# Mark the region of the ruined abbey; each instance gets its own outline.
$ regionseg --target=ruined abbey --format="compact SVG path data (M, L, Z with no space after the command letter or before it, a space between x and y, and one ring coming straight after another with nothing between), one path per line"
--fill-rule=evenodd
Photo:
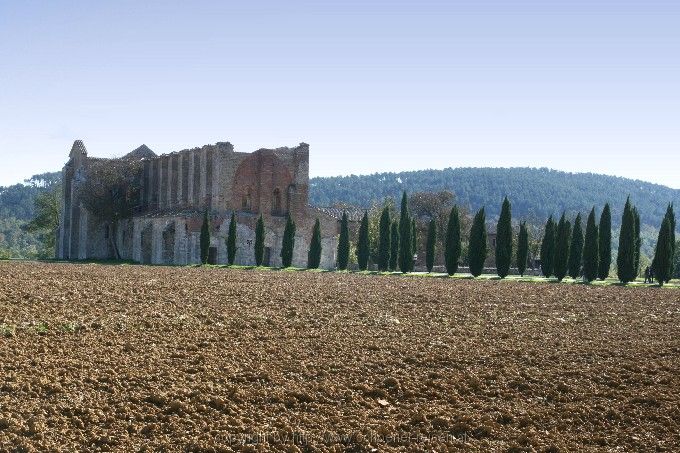
M338 229L337 219L308 205L309 173L309 145L303 143L293 148L261 149L251 153L236 152L230 143L224 142L158 156L144 145L118 159L90 158L82 141L75 140L63 172L63 209L58 237L57 258L75 260L116 258L149 264L200 264L199 237L205 211L209 214L211 227L210 264L226 264L226 241L229 219L234 212L237 220L237 243L236 264L254 265L255 224L261 214L265 224L265 265L277 266L281 264L280 251L286 217L289 213L297 225L293 265L306 268L308 248L314 222L319 217L322 234L322 268L334 268ZM114 227L84 203L88 179L97 177L96 169L108 166L129 167L136 195L131 214L115 221Z

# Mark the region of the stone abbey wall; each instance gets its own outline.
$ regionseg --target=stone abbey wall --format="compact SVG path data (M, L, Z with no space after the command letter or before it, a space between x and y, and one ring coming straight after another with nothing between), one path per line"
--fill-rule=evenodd
M297 225L293 265L305 268L312 228L316 217L321 220L323 249L321 267L334 268L338 229L337 219L308 208L309 146L303 143L293 148L261 149L252 153L235 152L231 143L224 142L158 156L143 145L116 162L142 162L139 186L139 199L132 218L120 221L114 229L85 209L79 195L92 164L107 165L107 160L89 158L82 142L76 140L64 170L63 209L58 240L57 257L63 259L112 259L117 249L120 258L148 264L191 264L200 262L199 239L204 211L210 212L212 230L211 261L217 264L226 263L226 240L229 218L235 212L238 224L236 264L254 265L255 222L261 213L266 225L265 261L272 266L281 265L280 252L286 216L290 213Z

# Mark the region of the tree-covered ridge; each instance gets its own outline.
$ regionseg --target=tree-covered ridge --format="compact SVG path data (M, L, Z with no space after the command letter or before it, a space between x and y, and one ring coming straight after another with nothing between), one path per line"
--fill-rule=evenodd
M505 196L512 201L513 217L528 219L531 223L542 224L551 214L558 215L564 211L569 215L575 216L579 212L586 215L594 205L600 209L609 201L612 211L612 223L618 228L627 196L631 196L641 215L642 224L657 228L664 216L667 204L672 201L676 206L680 205L680 191L652 183L618 177L588 173L570 173L543 168L450 168L442 170L425 170L394 173L381 173L360 176L320 177L310 179L310 205L327 206L344 203L366 208L374 202L389 197L398 200L405 189L410 193L447 190L454 193L459 204L470 207L474 211L484 205L489 221L498 219L501 204Z
M33 176L22 183L4 187L0 185L0 258L27 258L46 257L53 254L53 250L48 250L44 244L51 242L45 240L44 233L39 231L29 231L29 222L36 217L36 200L42 194L46 194L52 191L58 191L61 178L61 172L52 172Z

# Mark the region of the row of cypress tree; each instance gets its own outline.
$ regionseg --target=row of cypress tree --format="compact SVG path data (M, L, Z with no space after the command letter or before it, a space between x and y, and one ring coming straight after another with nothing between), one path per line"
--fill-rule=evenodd
M296 225L289 214L287 218L282 242L281 255L283 267L290 267L292 263L296 229ZM202 264L207 264L209 258L210 236L210 219L207 211L205 211L200 234L200 256ZM257 266L261 266L264 258L264 247L265 231L263 217L260 215L257 222L255 231L254 254L255 262ZM235 214L232 213L228 229L228 234L226 239L227 253L227 261L229 265L233 265L236 255L236 221ZM320 228L318 218L315 224L309 253L310 261L310 266L316 259L316 265L313 267L318 267L321 253Z
M588 216L584 236L581 214L577 215L572 226L564 212L557 223L551 215L546 223L540 251L542 274L547 277L554 276L560 281L568 275L575 279L581 275L588 282L598 279L604 280L609 275L611 264L611 210L607 203L597 223L594 207ZM378 267L380 271L399 270L404 273L413 271L416 248L416 223L409 213L407 193L403 192L399 220L391 220L387 205L382 211L379 223L378 252ZM628 197L623 212L617 260L617 276L622 283L633 282L639 273L641 240L640 235L640 215ZM660 228L652 266L655 277L660 284L667 283L673 275L676 222L673 205L669 204ZM497 275L502 278L508 275L513 257L512 218L510 201L505 197L497 225L495 252ZM469 235L468 260L471 274L476 277L481 274L488 254L485 212L483 207L475 215ZM462 250L459 209L455 205L450 212L444 239L444 259L448 275L456 274ZM367 269L370 253L368 214L365 210L361 221L355 253L360 271ZM350 249L348 217L345 211L342 216L337 255L337 269L342 270L348 269ZM515 261L520 275L524 274L527 265L529 238L526 222L520 222ZM283 268L292 264L296 225L288 215L284 232L281 254ZM308 268L318 268L322 251L320 223L316 218L308 253ZM429 223L425 246L427 271L432 272L437 242L436 223L433 218ZM200 236L201 261L207 264L210 242L210 220L206 210ZM228 264L234 264L236 252L236 218L232 213L226 241ZM255 261L258 266L262 264L264 252L264 223L261 215L257 221L255 243Z
M606 203L598 224L595 219L595 208L591 210L586 224L585 237L583 237L580 214L575 218L573 230L564 213L556 224L552 216L547 220L541 245L541 269L544 276L549 277L554 275L560 281L567 275L575 279L581 275L588 282L598 279L603 280L608 277L611 266L611 209ZM640 226L640 216L637 209L628 198L624 207L619 238L619 245L617 257L617 278L624 284L634 281L639 274L641 245ZM669 204L659 232L655 253L651 268L656 279L661 285L669 281L674 271L673 266L675 250L675 216L672 204Z

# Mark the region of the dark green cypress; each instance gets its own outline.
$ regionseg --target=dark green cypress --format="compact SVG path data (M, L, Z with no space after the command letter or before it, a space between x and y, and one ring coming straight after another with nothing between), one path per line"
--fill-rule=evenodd
M367 269L368 265L370 250L369 238L368 223L368 215L366 211L365 211L360 225L358 237L358 241L356 249L356 253L359 269L363 271Z
M635 246L634 253L635 251L634 268L634 273L635 277L633 280L640 274L639 269L640 262L641 244L642 244L640 232L640 217L637 208L633 205L633 209L635 232Z
M671 251L670 249L671 256L669 269L665 283L668 283L673 276L675 272L675 264L676 242L676 216L675 218L673 203L669 203L665 217L669 220Z
M526 222L521 222L518 236L517 255L517 261L516 265L520 276L523 276L526 270L528 259L529 243L528 230L526 226Z
M617 275L620 281L625 284L632 281L636 278L635 269L635 250L636 246L635 227L635 221L633 208L630 202L630 197L628 197L623 212L619 240L619 245L617 259Z
M432 218L429 223L426 248L426 263L427 271L431 273L434 263L435 256L436 236L436 223L434 218Z
M237 228L235 215L232 211L232 213L228 229L228 236L226 241L227 251L227 257L228 265L233 265L235 260L236 250L236 228Z
M509 200L505 196L497 225L497 229L495 254L497 273L500 278L504 278L508 275L512 258L512 236L511 213L511 206Z
M389 270L393 272L397 270L399 259L400 242L399 231L399 226L396 220L391 223L390 248L390 253Z
M554 270L555 275L559 281L562 281L565 276L566 276L568 267L569 251L571 236L571 227L570 223L566 218L564 213L563 213L558 223L555 247Z
M599 260L602 255L599 250L599 247L602 242L599 237L598 227L595 220L595 210L593 206L587 220L583 252L583 272L585 280L590 282L597 278L600 271L602 271L603 267L599 265ZM608 265L607 267L607 275L608 273ZM602 225L601 220L599 225Z
M604 207L603 211L600 217L598 233L599 233L598 245L599 253L598 277L601 281L608 277L610 270L612 258L611 249L611 212L609 204L608 202Z
M554 269L555 242L556 238L556 225L551 214L546 224L540 250L541 262L541 266L542 274L546 277L553 275Z
M261 266L263 261L264 251L265 230L262 215L260 215L256 224L255 237L254 249L256 266Z
M461 244L460 223L458 207L454 206L451 210L448 221L445 243L445 264L448 275L454 275L457 271L459 261L461 253Z
M202 265L208 263L210 243L210 220L207 209L204 214L204 216L202 225L200 233L200 257Z
M569 269L568 273L571 278L576 279L581 274L582 257L584 242L581 213L578 213L574 222L574 226L572 232L569 259Z
M343 212L341 222L337 253L337 268L340 270L346 270L348 266L349 257L350 249L349 232L347 212Z
M654 272L654 276L661 287L664 283L670 280L668 273L671 269L672 258L671 231L671 220L666 216L663 220L659 233L652 265Z
M307 267L310 269L315 269L319 267L321 258L322 248L320 226L320 222L317 217L312 232L312 237L310 243L308 254L308 262Z
M293 257L295 239L296 225L289 214L287 218L282 241L282 246L280 254L282 261L282 267L287 268L291 266Z
M485 219L485 212L484 208L481 208L474 217L470 233L468 259L471 274L475 277L479 276L483 271L488 251L487 238Z
M409 271L414 272L415 261L413 258L417 252L417 235L416 222L415 218L411 218L411 256L412 258L410 262L410 267Z
M410 271L413 259L412 248L412 225L408 210L408 201L406 193L405 191L402 198L399 227L400 248L399 259L399 265L401 273L406 273Z
M389 269L390 256L391 234L391 225L389 207L385 206L382 211L379 226L379 237L378 260L378 267L380 271L385 271Z

